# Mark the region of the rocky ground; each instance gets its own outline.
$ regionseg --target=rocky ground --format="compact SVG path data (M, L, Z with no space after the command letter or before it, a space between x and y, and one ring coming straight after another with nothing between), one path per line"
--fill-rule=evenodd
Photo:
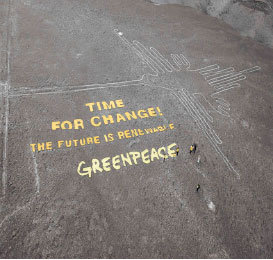
M144 0L0 0L0 243L0 258L273 258L273 193L272 156L273 152L272 109L273 50L241 35L225 23L192 8L179 5L155 5ZM196 153L188 153L192 143L198 144ZM197 193L197 183L201 188Z
M191 7L195 8L211 16L216 17L222 20L233 27L235 29L240 32L242 36L250 37L267 46L273 48L273 0L152 0L153 3L160 4L180 4Z

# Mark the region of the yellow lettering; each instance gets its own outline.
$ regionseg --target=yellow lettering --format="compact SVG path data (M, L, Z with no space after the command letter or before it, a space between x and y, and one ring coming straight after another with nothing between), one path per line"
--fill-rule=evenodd
M99 166L100 164L100 163L98 159L92 159L92 168L94 173L96 173L97 170L101 172L104 170Z
M91 137L87 137L87 144L93 144L93 139Z
M137 164L137 159L140 158L140 152L131 152L128 154L132 155L134 163Z
M32 151L35 152L35 148L36 144L30 144L31 148L32 146Z
M43 143L38 143L37 145L38 151L42 151L45 150L45 144Z
M55 121L57 122L52 122L52 130L56 130L56 129L60 128L60 121Z
M84 171L81 171L81 166L86 163L83 161L81 161L78 166L77 170L78 174L82 176L89 175L90 178L91 176L92 168L90 167L86 167L82 169Z
M61 128L65 130L68 129L72 129L72 123L69 121L63 121L61 124ZM68 128L64 127L67 125L68 125Z
M162 147L158 149L158 155L163 158L169 158L167 157L166 156L166 151L165 147ZM164 151L164 154L159 153L162 151Z
M145 150L141 152L142 161L146 164L149 164L150 162L149 155L145 155L150 151L147 149L145 149Z
M118 137L119 139L123 139L124 138L124 134L121 130L119 133L118 131Z
M52 150L52 142L46 142L46 149L48 150Z
M122 108L120 107L124 107L124 105L122 99L118 100L116 100L117 107Z
M176 151L175 150L171 150L172 146L173 147L178 145L175 143L172 144L168 146L167 145L167 150L170 157L176 157Z
M143 130L139 129L138 130L139 135L144 135L144 134Z
M106 124L107 125L110 120L110 122L112 125L114 122L112 115L108 115L108 116L103 115L102 118L104 122L104 124Z
M58 142L58 148L62 147L60 146L65 142L61 140L59 141Z
M117 123L118 123L122 120L126 122L126 120L124 116L118 113L119 114L116 114L117 119Z
M95 136L94 138L94 142L95 144L99 144L100 142L99 136Z
M133 119L137 119L137 116L134 111L131 111L131 115L129 112L125 112L125 115L129 121L130 120L133 118Z
M95 116L90 119L91 125L92 125L96 127L100 126L101 125L100 118L101 117ZM96 119L100 120L99 121L99 122L96 123L95 120Z
M115 155L112 159L112 162L113 168L117 170L121 168L121 166L117 164L121 163L120 162L119 156L120 157L118 154L116 157Z
M132 129L131 131L132 137L138 136L138 134L137 129Z
M150 116L146 113L146 110L139 110L137 113L140 118L146 118Z
M88 106L90 110L90 112L93 112L93 107L95 103L86 103L85 106Z
M125 162L126 162L130 165L132 165L131 159L128 153L126 153L127 158L126 156L125 158L123 154L121 154L121 159L123 163L123 166L126 166Z
M86 142L85 138L81 139L80 140L80 145L83 146L87 143Z
M127 139L132 137L130 134L129 130L125 130L124 132L125 136Z
M114 101L110 101L108 106L107 102L103 101L102 102L103 107L105 110L115 108L115 105Z
M159 161L159 157L157 152L155 148L152 148L151 151L151 161L154 161L154 158L157 158Z
M156 107L157 110L160 116L164 115L162 114L159 107Z
M100 102L98 102L96 103L99 110L102 110L100 104Z
M110 159L110 157L105 157L105 158L101 160L103 167L103 168L105 171L109 171L112 169L108 166L110 166L110 162L108 162Z
M153 108L148 108L147 110L149 115L152 116L157 116L157 115L154 108L152 107Z
M66 140L65 143L66 148L67 147L71 147L72 143L72 141L70 140Z
M74 122L74 127L75 129L79 129L81 126L81 129L85 129L84 128L83 120L81 119L75 119Z

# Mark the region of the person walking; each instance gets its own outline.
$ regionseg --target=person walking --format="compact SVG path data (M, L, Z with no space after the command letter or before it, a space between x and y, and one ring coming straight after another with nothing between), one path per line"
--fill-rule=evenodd
M190 155L193 151L194 154L196 152L197 146L195 143L194 144L190 146Z
M176 156L178 156L179 151L179 147L177 147L176 152Z
M197 192L198 192L200 188L200 184L197 184L196 191Z

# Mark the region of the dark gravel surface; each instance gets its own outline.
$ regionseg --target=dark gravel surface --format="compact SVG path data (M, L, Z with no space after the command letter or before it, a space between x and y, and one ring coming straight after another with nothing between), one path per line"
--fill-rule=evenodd
M243 38L225 23L189 8L176 5L155 5L143 0L57 0L0 0L0 66L1 158L0 199L0 258L273 258L273 252L273 175L273 133L272 100L273 51L251 39ZM76 118L85 128L61 130L61 126L69 128ZM189 146L195 142L198 146L195 154L189 154ZM178 156L172 157L167 149L180 148ZM137 119L128 119L125 112L136 113ZM128 152L132 162L121 162ZM137 136L132 136L131 129L140 129ZM57 130L52 130L52 122L56 122ZM150 128L157 128L154 133L148 134ZM69 140L80 140L69 146ZM164 148L167 157L165 161L162 156ZM131 154L142 156L134 160ZM85 162L84 167L79 167L80 162ZM91 177L87 176L92 165ZM202 187L196 192L197 183ZM108 135L107 143L103 135Z

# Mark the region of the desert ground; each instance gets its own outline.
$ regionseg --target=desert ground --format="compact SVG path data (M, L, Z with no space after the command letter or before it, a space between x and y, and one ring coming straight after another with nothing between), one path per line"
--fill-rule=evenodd
M191 8L178 5L155 5L145 0L0 0L0 120L0 167L0 258L273 258L273 252L273 112L273 50L249 38L245 38L225 23ZM195 143L198 148L190 154L190 146Z

